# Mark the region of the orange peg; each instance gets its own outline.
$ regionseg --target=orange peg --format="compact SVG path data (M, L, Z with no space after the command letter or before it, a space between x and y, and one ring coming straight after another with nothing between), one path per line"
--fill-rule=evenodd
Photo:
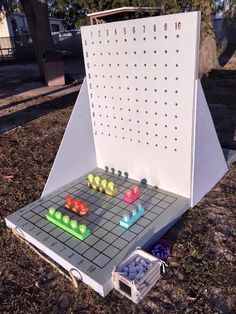
M86 204L86 202L85 204L84 202L80 204L80 209L79 214L82 216L86 215L88 212L88 208Z
M75 200L74 199L73 204L72 208L71 208L74 212L79 213L80 205L81 204L79 200Z
M65 207L69 209L71 209L73 202L73 201L72 197L68 195L66 198L66 202Z

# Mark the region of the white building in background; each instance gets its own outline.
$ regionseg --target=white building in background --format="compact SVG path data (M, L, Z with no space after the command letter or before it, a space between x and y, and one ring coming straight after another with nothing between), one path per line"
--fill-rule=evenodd
M6 37L21 36L28 35L29 33L29 29L26 17L24 13L13 13L8 15L7 16L5 12L0 12L0 38ZM51 32L59 32L63 30L62 21L62 19L53 18L49 17L49 21L51 30Z
M15 47L15 40L12 39L14 38L19 41L19 37L21 43L31 42L28 25L26 17L24 13L17 13L7 14L4 12L0 12L0 58L11 57L13 56ZM52 33L59 32L63 30L62 19L53 18L49 17L50 28Z

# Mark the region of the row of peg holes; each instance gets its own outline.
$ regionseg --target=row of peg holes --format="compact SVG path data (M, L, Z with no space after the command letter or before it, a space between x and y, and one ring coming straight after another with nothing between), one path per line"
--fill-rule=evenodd
M109 78L114 78L118 77L116 78L121 79L119 78L123 79L125 78L128 79L131 77L127 75L125 76L123 76L119 75L115 76L109 75ZM101 78L105 78L107 77L103 74L102 76L101 74L100 80ZM90 79L91 79L91 75L89 72L88 77ZM180 78L176 77L175 76L175 80L177 80ZM98 76L96 73L95 78L98 78ZM165 80L167 80L167 77L164 77ZM134 77L137 79L137 76ZM155 64L154 66L156 66Z
M123 130L121 131L125 131L125 128L124 127L120 128ZM146 135L148 135L151 133L149 132L145 132ZM139 134L142 132L139 130L136 132ZM105 125L109 128L110 128L110 125L109 124ZM100 126L104 126L104 124L102 123L100 123ZM155 126L158 126L157 122L156 124L155 122ZM173 129L177 130L178 128L176 127ZM155 137L159 136L157 135L159 134L155 134ZM117 126L114 126L115 129L117 129ZM132 129L129 129L130 132L132 132ZM165 126L166 129L167 127L167 125L163 125ZM177 141L177 138L175 138L175 141ZM93 124L96 126L96 123ZM136 122L139 123L139 121ZM147 121L146 124L148 124ZM164 137L167 138L167 136Z
M118 50L116 53L113 54L116 55L123 54L118 52ZM153 50L153 52L155 55L158 51L157 50ZM88 52L86 52L86 56L88 59L89 55ZM129 53L126 51L124 51L124 54L126 55ZM103 53L101 52L98 54L101 56L103 56ZM179 49L176 49L176 53L179 53ZM93 52L93 56L96 56L96 54L97 53ZM137 52L135 51L133 51L133 54L137 54ZM108 52L107 55L111 55L111 52ZM146 54L146 50L144 50L143 53ZM166 50L163 52L167 53L168 51Z
M118 89L120 90L123 88L120 86L118 86ZM164 93L166 93L169 91L166 89L165 88ZM178 94L178 90L175 90L175 94ZM158 92L158 90L156 89L154 89L154 92ZM129 88L131 87L126 87L127 90L131 89ZM103 86L104 90L106 87L104 84ZM119 97L119 100L122 100L122 97ZM114 87L112 86L109 88L114 89ZM99 88L98 84L97 86L96 84L96 88ZM105 94L104 98L106 99L107 97ZM138 91L138 88L135 88L136 91ZM114 99L114 96L112 96L111 99ZM97 98L99 98L99 95L97 95ZM138 102L138 99L136 99L136 102ZM126 100L130 100L129 98ZM92 87L89 88L92 89ZM147 91L147 89L144 90ZM145 102L147 102L146 100Z
M174 66L178 68L180 66L178 64L174 64L176 65ZM118 63L115 65L118 67L120 67L120 64ZM139 65L135 64L134 63L134 67L137 67ZM112 67L112 65L110 64L108 64L108 67ZM129 64L125 64L126 67L129 67ZM97 67L97 64L92 65L95 67ZM104 64L99 65L102 67L104 67ZM169 65L165 64L165 68L166 67ZM156 67L156 64L154 64L154 67ZM146 64L143 65L146 66ZM135 78L137 78L136 76Z
M124 121L124 118L122 117L119 119L122 121ZM131 120L129 117L128 122L132 122L132 118ZM144 123L147 125L150 123L147 121ZM176 126L173 128L176 130L179 128ZM95 119L95 113L93 112L92 114ZM99 114L99 117L102 118L102 114ZM108 119L109 117L109 115L104 116ZM117 119L116 116L113 116L113 119ZM137 123L140 123L140 120L136 120ZM164 127L166 128L168 127L165 123ZM169 116L168 115L166 112L165 117ZM101 123L99 124L102 126L105 124ZM107 125L108 129L110 126L108 123ZM157 112L155 112L155 115L158 116ZM158 124L156 123L153 125L158 126ZM140 110L136 110L137 114L139 111ZM145 111L146 114L148 114L148 111ZM175 119L176 118L179 116L175 115ZM96 123L94 120L94 125L96 125ZM114 128L117 128L117 126L114 126ZM121 129L124 130L124 128ZM132 131L131 128L130 131ZM137 132L140 133L140 131ZM120 109L122 109L121 107Z
M156 92L158 92L161 91L155 88L153 91ZM130 87L128 86L127 85L126 90L130 90ZM118 89L120 90L123 88L120 86L118 86ZM150 91L146 88L144 88L144 91ZM166 89L163 91L166 93L169 91ZM104 99L107 99L108 98L105 94L104 97ZM175 93L178 94L178 90L175 90ZM136 87L135 90L136 91L140 90ZM109 87L112 89L114 89L114 87L112 86ZM104 84L103 86L104 90L106 87ZM119 97L119 100L122 100L122 97ZM98 84L97 86L96 84L96 88L99 88ZM99 94L98 96L97 94L97 98L100 98ZM112 96L111 99L114 99L114 96ZM130 99L131 98L127 98L128 102ZM92 89L92 87L89 88ZM138 102L138 100L135 101Z
M122 77L119 75L117 75L117 78L120 79L120 78L123 79L121 78L125 79L124 78L128 79L131 77L127 75ZM101 78L105 78L107 77L103 74L102 76L101 74ZM166 80L168 79L167 76L164 76L164 80L168 81ZM92 89L92 85L90 83L89 85L90 89ZM177 81L180 79L176 76L175 79ZM89 74L89 79L91 78L91 74ZM147 91L147 89L145 86L144 90ZM114 76L110 75L110 79L111 78ZM96 85L97 89L99 86L100 85ZM111 84L111 88L115 88L112 86ZM99 76L95 75L96 78ZM137 76L134 77L137 79ZM138 90L137 86L136 89L137 90ZM156 79L156 77L153 78ZM157 91L156 89L155 91Z
M136 113L140 113L140 110L136 109ZM163 115L166 117L168 117L168 114L166 113ZM154 116L158 116L158 113L157 112L153 113L156 115ZM149 113L146 109L145 112L145 114L148 114ZM123 109L124 108L120 107L120 111L123 111ZM132 109L128 108L128 112L131 112L131 110ZM95 117L95 112L92 113L93 117ZM114 110L116 109L113 105L112 109ZM178 118L178 116L176 115L173 116L176 118ZM102 114L99 114L99 117L102 117ZM109 115L106 115L106 118L109 118ZM116 119L116 116L113 116L113 119ZM108 109L108 106L105 106L106 109ZM92 108L94 108L94 106L92 103ZM101 108L101 105L97 106L100 108ZM131 119L128 120L131 122ZM120 119L123 120L123 118Z
M141 144L142 142L141 140L137 140L137 143ZM151 144L149 142L145 142L146 146L147 145ZM122 140L124 140L127 138L123 136L122 138L121 136ZM133 139L131 138L129 138L130 142L133 142ZM101 135L105 135L105 133L103 132L101 132ZM95 131L95 135L98 135L97 131ZM111 135L110 133L106 134L110 137ZM158 147L158 144L153 145L156 147ZM165 146L163 147L166 149L169 147ZM177 148L174 148L174 151L177 151ZM116 136L115 134L115 138L118 138L117 134ZM167 137L168 136L164 137L167 138Z
M166 124L163 126L166 128L168 128L168 125ZM175 125L174 130L176 130L179 128L176 126ZM139 125L140 121L140 120L136 120L136 121ZM148 125L149 123L147 120L145 124ZM106 124L100 123L101 126L103 126ZM105 125L109 128L110 126L109 124ZM119 119L122 121L124 121L124 118ZM158 126L158 124L156 123L153 124L156 126ZM132 120L130 119L127 121L132 122ZM117 128L117 126L114 126L114 128ZM124 128L121 129L124 130ZM132 131L131 128L130 131ZM140 133L140 131L137 132Z
M114 78L118 77L116 78L121 79L127 78L126 79L132 78L131 77L127 75L126 76L116 75L118 76L109 75L109 78ZM105 78L107 77L103 74L102 76L101 74L100 80L101 78ZM88 77L90 79L91 79L91 75L89 72ZM175 77L175 80L177 81L180 79L177 77ZM134 76L135 79L138 79L138 76ZM96 73L95 78L98 78L98 76ZM167 80L167 77L164 77L165 80ZM148 79L146 78L148 77L144 76L145 79ZM157 77L154 77L155 81ZM99 86L97 85L96 85L97 87ZM111 88L113 88L112 85Z
M116 38L114 42L117 43L120 41L117 39ZM109 43L110 43L110 40L107 40L104 42ZM156 40L157 38L157 36L154 36L153 39ZM136 37L133 37L133 41L136 41ZM127 42L127 38L124 38L124 42ZM100 40L97 42L100 44L103 42ZM93 41L91 41L92 45L93 45L96 43ZM180 38L180 37L177 33L176 38ZM85 46L87 46L87 42L85 39ZM143 40L146 41L146 37L143 37ZM166 39L168 38L166 34L164 37Z
M111 78L125 79L124 78L128 79L131 77L127 75L125 76L120 75L114 76L116 75L112 76L114 75L109 75L109 78L107 76L108 79ZM105 78L107 77L105 76L104 74L99 77L97 76L99 75L95 74L95 78L100 78L98 79ZM89 72L88 77L90 79L91 79L91 75ZM175 77L175 80L179 80L179 78L177 77ZM136 76L135 76L134 75L135 79L139 78ZM165 80L167 80L167 77L164 77Z
M108 96L104 95L104 97L103 95L104 99L108 99L109 98ZM159 92L160 91L156 89L152 90L155 92ZM148 89L146 88L144 88L144 91L148 91ZM166 93L169 91L165 89L164 92ZM114 96L109 97L111 98L113 101L114 97ZM118 88L120 90L122 89L120 85ZM118 97L120 101L121 99L122 101L122 97ZM175 90L176 95L178 92L178 90ZM131 88L127 87L125 88L128 90ZM138 88L135 88L135 91L138 91ZM130 98L127 98L127 101L130 101ZM114 89L114 87L112 86L109 88ZM100 98L99 94L98 96L97 94L97 98ZM138 102L138 99L136 99L136 102ZM153 101L156 103L157 103L157 101ZM146 99L145 102L148 102ZM166 102L165 104L167 104Z
M118 100L122 101L123 99L124 98L121 97L117 98ZM154 102L156 105L158 103L156 99ZM112 96L111 99L114 100L114 96ZM98 96L97 94L97 98L100 98L99 94ZM135 101L137 102L140 100L136 99ZM105 99L108 97L104 96L104 100ZM131 98L127 98L128 102L130 99ZM175 103L176 106L178 106L178 103ZM163 103L166 105L167 105L167 102ZM165 93L167 93L167 90L165 90ZM157 90L154 91L157 92ZM178 91L175 92L178 93ZM147 102L146 100L145 102Z
M165 102L164 101L164 105L166 105L169 103ZM99 105L98 104L98 108L100 108L103 106ZM92 108L94 108L94 104L92 102ZM116 109L113 105L112 109L114 110ZM120 107L120 111L124 110L122 109L124 108ZM178 106L178 103L175 103L175 106ZM106 104L105 106L106 110L108 107ZM139 113L139 111L137 108L136 112ZM155 104L157 104L157 101L154 101ZM126 99L129 101L130 99L131 98ZM138 99L136 99L136 102L138 102ZM128 109L128 111L131 111L131 109ZM106 96L103 97L106 98ZM111 98L114 99L114 97ZM122 98L119 99L122 100ZM145 112L148 113L148 111ZM145 102L147 102L146 100ZM155 114L157 114L156 112ZM177 116L176 117L177 119Z

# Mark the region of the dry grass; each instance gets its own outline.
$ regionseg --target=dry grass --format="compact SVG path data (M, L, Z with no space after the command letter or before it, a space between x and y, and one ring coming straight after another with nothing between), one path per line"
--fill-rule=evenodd
M29 249L6 229L4 217L27 204L39 198L51 167L53 161L74 103L75 95L69 99L67 108L61 107L60 99L56 100L55 106L56 110L48 112L33 120L0 136L0 174L1 190L0 201L1 205L0 220L0 313L130 313L183 313L187 312L198 313L232 313L236 311L236 303L235 270L233 266L235 259L235 235L236 165L231 166L230 171L212 191L194 208L189 210L175 226L169 231L168 235L172 244L172 254L167 262L169 266L167 272L155 286L140 305L136 306L116 292L112 292L104 299L83 283L79 283L79 287L76 292L67 280ZM47 99L41 98L42 103L46 103ZM10 101L15 101L13 96ZM32 111L34 102L32 101Z

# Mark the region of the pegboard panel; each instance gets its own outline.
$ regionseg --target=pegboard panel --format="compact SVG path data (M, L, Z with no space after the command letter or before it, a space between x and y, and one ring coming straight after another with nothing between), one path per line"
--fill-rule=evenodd
M82 27L82 38L86 70L97 161L99 167L114 167L116 171L127 171L130 177L139 180L145 177L150 184L154 185L190 198L192 158L193 119L195 112L195 87L200 16L199 12L188 13L147 18Z

